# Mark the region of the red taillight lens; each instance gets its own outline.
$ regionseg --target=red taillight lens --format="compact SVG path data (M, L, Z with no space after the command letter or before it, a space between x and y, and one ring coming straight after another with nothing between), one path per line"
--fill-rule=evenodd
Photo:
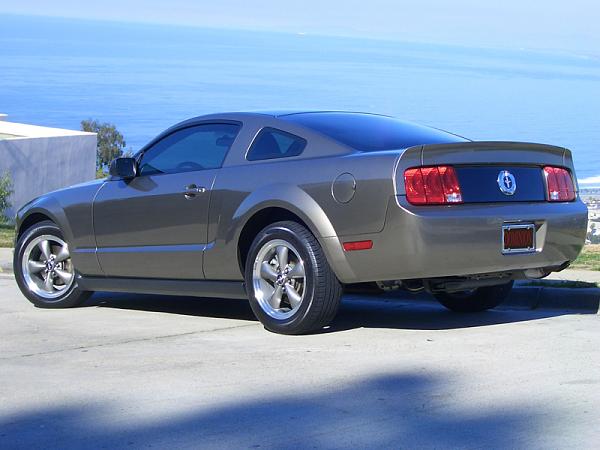
M445 202L444 192L441 178L439 171L437 167L429 167L425 168L421 168L421 172L423 176L424 185L426 194L427 203L436 204L441 204Z
M573 181L570 172L566 169L558 167L547 166L543 168L545 177L548 197L548 201L555 202L573 201L575 198L575 191Z
M453 167L445 166L438 167L444 189L444 193L445 197L447 203L462 203L462 196L460 187L457 175L455 170Z
M436 166L434 167L424 167L407 169L404 174L407 199L411 204L420 205L424 205L462 203L462 197L458 180L455 169L449 166Z
M420 167L406 170L404 175L405 181L405 188L408 201L413 204L426 204L427 200L423 178Z

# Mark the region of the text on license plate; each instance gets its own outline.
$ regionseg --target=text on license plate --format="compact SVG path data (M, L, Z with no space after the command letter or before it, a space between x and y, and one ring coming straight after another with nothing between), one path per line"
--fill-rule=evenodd
M531 252L535 251L535 224L507 224L502 226L502 249L503 253Z

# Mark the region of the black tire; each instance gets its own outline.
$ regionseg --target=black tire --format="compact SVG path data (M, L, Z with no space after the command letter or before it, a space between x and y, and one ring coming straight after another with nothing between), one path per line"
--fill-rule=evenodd
M82 303L91 296L92 292L83 291L78 288L76 279L73 280L72 284L55 298L45 298L37 294L30 289L28 285L23 272L22 261L25 256L24 253L30 243L39 236L50 235L64 240L63 234L58 226L50 221L43 221L33 225L24 232L18 240L14 254L13 266L16 281L21 291L26 298L37 307L42 308L65 308L77 306Z
M337 313L342 293L342 287L327 261L321 246L311 232L298 223L290 221L282 221L270 225L263 229L255 238L252 244L246 260L245 273L246 286L251 307L254 313L267 330L282 334L304 334L321 330L331 322ZM281 319L273 317L262 307L256 295L253 279L255 261L261 250L277 240L283 240L291 244L298 253L304 264L305 279L302 300L294 313L290 307L291 317Z
M465 292L449 293L444 292L434 293L435 298L445 307L450 310L455 312L468 313L479 312L495 308L503 302L511 292L514 282L512 281L501 285L490 286L478 288L472 291Z

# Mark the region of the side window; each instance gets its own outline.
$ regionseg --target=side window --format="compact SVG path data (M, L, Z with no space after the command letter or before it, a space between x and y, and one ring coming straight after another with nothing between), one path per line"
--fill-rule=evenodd
M304 149L307 143L305 139L283 131L271 128L264 128L259 132L245 158L250 161L272 159L288 157L300 155Z
M145 151L140 162L140 175L147 175L193 171L220 168L241 126L234 124L204 124L190 127L179 130L167 136Z

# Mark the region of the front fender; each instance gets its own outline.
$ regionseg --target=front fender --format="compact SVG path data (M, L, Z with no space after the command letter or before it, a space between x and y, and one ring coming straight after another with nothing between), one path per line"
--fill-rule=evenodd
M74 239L73 233L63 208L55 197L43 196L35 199L25 205L17 212L16 219L16 238L24 231L23 224L28 223L27 219L37 214L45 216L59 226L67 243L72 243Z
M101 273L95 253L95 243L92 218L92 200L101 183L95 181L53 192L37 198L27 204L19 210L16 217L17 231L21 233L31 224L39 221L39 217L33 216L42 215L52 221L61 229L64 239L68 243L72 258L77 271L83 274L93 275Z

